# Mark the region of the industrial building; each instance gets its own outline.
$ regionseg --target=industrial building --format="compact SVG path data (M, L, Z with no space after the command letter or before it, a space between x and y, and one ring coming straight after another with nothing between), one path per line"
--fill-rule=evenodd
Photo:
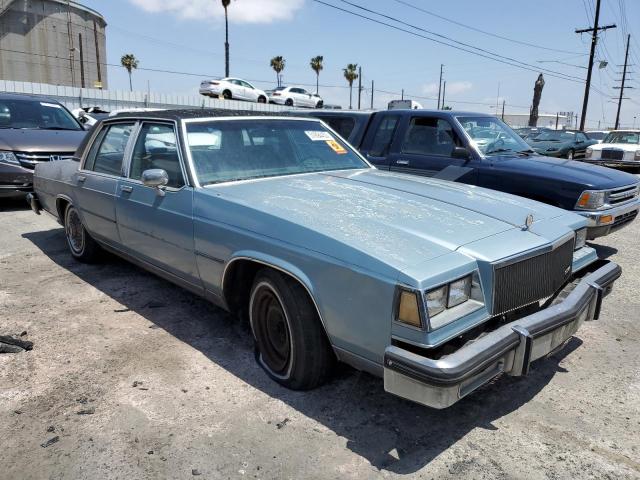
M0 79L18 81L88 88L107 88L106 49L106 21L99 13L80 4L69 0L0 0Z

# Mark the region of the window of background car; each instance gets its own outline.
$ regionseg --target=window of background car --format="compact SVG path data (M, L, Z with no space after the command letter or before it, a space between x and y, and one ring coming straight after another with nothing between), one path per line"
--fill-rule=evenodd
M584 142L588 141L588 138L582 133L578 132L576 135L577 142L578 141Z
M348 139L352 132L355 126L355 120L351 118L339 116L323 116L318 118L320 118L345 139Z
M600 140L604 139L605 135L605 133L603 132L587 132L587 135L589 139L596 140Z
M245 120L197 122L187 122L187 141L197 177L202 185L257 178L323 171L370 168L365 162L344 143L315 121L283 120L256 120Z
M168 187L179 188L185 185L184 179L178 154L176 136L173 126L168 124L144 123L138 136L133 152L129 177L140 181L143 171L151 169L161 169L166 171L169 178Z
M457 117L458 121L470 137L478 150L485 155L497 155L531 151L531 147L514 131L503 122L495 117L486 117Z
M560 131L546 131L541 133L534 137L534 141L549 141L568 142L572 142L576 140L576 132Z
M391 146L393 139L394 133L397 127L399 120L399 116L386 116L379 124L375 133L372 145L369 151L369 155L376 157L382 157L387 155Z
M411 120L409 129L404 139L401 152L413 154L427 155L450 156L455 146L461 145L451 126L446 120L429 117L416 117Z
M640 133L632 132L612 132L607 135L603 141L603 143L633 144L637 144L640 143Z
M78 123L70 113L60 104L36 100L22 100L6 100L0 101L0 128L31 129L66 130L80 130L82 129Z
M121 175L122 165L125 150L135 123L119 123L105 127L100 133L91 148L84 167L87 170L119 176Z

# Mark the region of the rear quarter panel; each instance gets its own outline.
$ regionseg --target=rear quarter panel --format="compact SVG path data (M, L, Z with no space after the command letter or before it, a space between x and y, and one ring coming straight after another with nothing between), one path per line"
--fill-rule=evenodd
M67 198L73 201L74 197L72 179L78 170L79 162L75 160L61 160L63 161L48 162L36 165L34 176L34 190L43 208L54 216L59 217L56 205L57 198Z

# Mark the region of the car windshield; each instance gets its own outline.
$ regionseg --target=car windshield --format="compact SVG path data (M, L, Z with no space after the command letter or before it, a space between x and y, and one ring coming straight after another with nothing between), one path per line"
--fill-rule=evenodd
M0 128L25 129L62 130L82 130L79 124L69 112L59 104L31 99L0 99Z
M533 137L533 142L542 141L569 142L573 142L575 139L575 132L551 131L545 131Z
M606 135L605 132L587 132L587 135L589 139L596 140L600 140L604 139L605 135Z
M531 148L519 135L503 122L496 117L457 117L457 119L471 138L477 149L483 154L487 156L492 155L506 155L514 153L526 153L531 152Z
M257 119L219 121L213 120L187 122L187 144L190 151L197 177L202 185L233 181L313 172L370 168L349 146L338 139L317 121Z
M640 144L640 132L612 132L607 135L603 141L603 143L631 144Z

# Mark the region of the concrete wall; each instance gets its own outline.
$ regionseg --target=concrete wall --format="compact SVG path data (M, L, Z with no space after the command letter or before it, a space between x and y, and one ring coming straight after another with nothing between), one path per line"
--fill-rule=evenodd
M85 87L93 87L95 82L101 80L103 88L107 88L106 50L105 21L98 13L74 2L63 0L0 0L0 79L80 87L83 73ZM84 62L80 63L80 46Z
M96 106L108 111L126 108L168 108L191 107L222 108L240 110L270 111L275 112L292 109L287 107L270 104L262 104L239 101L214 99L198 95L190 95L121 91L113 91L93 89L86 89L44 84L0 80L0 92L24 93L40 95L57 100L71 110L82 107L92 107Z

